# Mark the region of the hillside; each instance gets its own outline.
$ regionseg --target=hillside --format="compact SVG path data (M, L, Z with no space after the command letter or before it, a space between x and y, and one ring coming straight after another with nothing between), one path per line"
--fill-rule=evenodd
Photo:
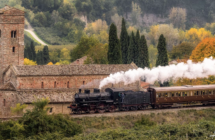
M57 45L73 43L77 43L80 39L82 35L86 33L84 29L87 24L99 19L105 20L109 26L113 22L116 24L120 24L120 18L124 17L128 23L127 26L132 26L141 30L142 31L149 31L150 26L158 24L169 24L171 23L180 28L183 27L183 29L189 29L192 27L204 27L206 23L210 23L214 21L215 6L215 2L212 0L203 1L201 0L186 0L181 1L177 0L156 0L152 1L144 0L132 0L134 1L126 0L123 1L119 0L112 0L108 1L102 0L84 0L80 1L74 0L51 0L47 1L41 0L34 0L30 1L26 0L4 0L0 2L0 7L7 3L8 4L19 8L21 7L25 9L26 13L26 17L35 29L38 35L42 36L45 41L50 44ZM173 21L169 18L170 12L173 7L177 8L181 8L184 13L185 19L183 25L176 25L177 19L178 18L174 18Z

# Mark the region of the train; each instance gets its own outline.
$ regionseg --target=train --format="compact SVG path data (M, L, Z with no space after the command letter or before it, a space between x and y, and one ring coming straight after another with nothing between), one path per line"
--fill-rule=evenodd
M81 94L81 89L75 95L75 100L69 107L74 114L91 113L99 113L108 112L123 111L142 110L150 108L155 109L174 107L179 107L196 105L196 104L200 105L215 104L215 85L200 85L196 86L186 85L185 86L165 87L150 87L145 91L135 91L129 90L127 91L122 88L107 88L103 93L98 89L94 89L94 93L90 93L90 90L85 90L85 92Z

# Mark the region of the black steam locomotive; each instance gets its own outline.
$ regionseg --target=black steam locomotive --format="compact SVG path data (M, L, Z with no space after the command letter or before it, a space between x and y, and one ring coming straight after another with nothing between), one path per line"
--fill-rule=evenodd
M153 106L154 100L153 102L154 93L152 92L148 92L140 91L136 92L132 91L125 91L124 89L116 88L107 88L102 94L99 89L94 89L94 93L90 93L90 90L85 90L85 93L81 93L81 90L79 90L79 93L75 94L75 100L70 106L71 109L74 114L89 113L93 113L100 112L98 113L109 112L119 111L136 110L141 110L146 108L149 106Z

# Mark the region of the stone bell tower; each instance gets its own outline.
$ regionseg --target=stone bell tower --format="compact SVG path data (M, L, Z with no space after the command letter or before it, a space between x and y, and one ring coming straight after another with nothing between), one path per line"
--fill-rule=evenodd
M24 63L24 28L25 12L20 10L6 5L4 8L0 9L0 84L2 84L2 79L3 71L10 65L23 65Z

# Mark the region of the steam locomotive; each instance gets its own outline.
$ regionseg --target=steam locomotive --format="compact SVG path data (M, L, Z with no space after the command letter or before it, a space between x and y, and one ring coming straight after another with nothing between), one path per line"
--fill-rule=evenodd
M106 91L101 93L99 89L94 89L94 93L90 93L90 90L85 90L84 94L80 92L76 94L75 95L75 102L71 104L70 108L74 114L89 113L93 113L97 112L101 113L106 112L113 112L117 110L119 111L136 110L141 110L147 108L148 106L152 106L154 94L150 92L147 92L141 91L135 92L130 90L128 91L123 90L125 89L117 88L108 88L104 90Z
M187 106L191 106L197 104L207 105L208 104L215 104L215 85L201 85L197 86L188 86L166 87L148 87L147 92L143 91L137 91L137 92L129 90L128 92L123 89L119 88L109 88L105 89L105 92L101 92L97 89L94 89L94 93L90 93L90 90L85 90L85 93L81 93L81 89L75 96L75 100L69 107L74 114L89 113L93 113L97 112L101 113L106 112L122 111L135 110L141 110L145 109L149 107L156 108L161 108L178 106L180 107Z

